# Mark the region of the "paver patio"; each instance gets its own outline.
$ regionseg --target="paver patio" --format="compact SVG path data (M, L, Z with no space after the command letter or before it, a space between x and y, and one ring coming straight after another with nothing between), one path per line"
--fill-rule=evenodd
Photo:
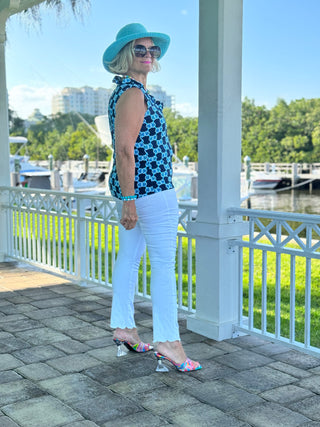
M111 330L108 325L111 303L111 290L100 287L82 287L66 280L21 264L11 262L0 264L0 427L45 427L66 426L70 427L149 426L242 426L276 427L285 426L320 426L320 359L256 337L244 336L220 342L192 333L186 329L185 313L180 315L181 337L189 356L199 359L204 367L201 371L184 374L172 369L167 373L155 373L156 361L153 355L129 353L126 357L117 358ZM136 302L136 320L141 337L146 341L152 340L151 304L138 298Z

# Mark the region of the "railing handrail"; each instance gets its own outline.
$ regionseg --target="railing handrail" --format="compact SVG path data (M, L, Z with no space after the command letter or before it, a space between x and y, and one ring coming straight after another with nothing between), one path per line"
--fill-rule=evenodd
M230 207L227 211L231 221L231 216L252 216L265 218L286 219L290 221L294 221L312 223L319 223L320 219L320 215L312 214L307 214L288 212L273 211L250 209L240 208L234 207Z

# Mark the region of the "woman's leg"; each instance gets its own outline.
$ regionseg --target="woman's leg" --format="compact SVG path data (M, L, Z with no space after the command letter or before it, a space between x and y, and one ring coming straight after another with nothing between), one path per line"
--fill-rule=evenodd
M139 224L143 233L147 246L151 265L151 289L153 308L154 342L174 341L180 340L179 329L177 318L177 303L175 269L176 245L178 218L178 207L175 190L167 190L137 200L136 204L139 220Z
M131 329L136 327L134 319L134 301L135 289L141 257L145 249L145 240L138 223L135 228L131 230L127 230L121 225L119 225L119 249L116 261L114 266L112 279L113 287L113 295L110 326L113 328L127 329ZM119 336L117 338L123 338Z

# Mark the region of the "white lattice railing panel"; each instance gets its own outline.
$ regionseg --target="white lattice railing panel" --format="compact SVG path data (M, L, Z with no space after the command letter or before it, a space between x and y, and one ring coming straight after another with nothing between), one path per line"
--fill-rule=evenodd
M9 240L8 244L10 257L32 263L72 278L79 281L112 286L112 271L118 247L117 231L118 227L118 220L115 202L112 197L108 197L30 189L7 187L0 187L0 193L7 195L2 199L8 201L2 207L6 210L8 222L10 226ZM196 207L185 202L180 207L177 256L177 273L178 307L192 312L195 308L195 239L186 233L186 223L195 213ZM147 253L143 257L137 289L137 293L145 297L150 297L150 268Z
M239 247L239 316L238 325L239 329L259 334L297 346L309 352L320 354L320 337L318 333L318 327L320 319L319 307L320 301L320 241L320 216L277 212L242 209L228 209L230 223L245 218L249 221L249 235L240 240L229 241L230 245Z

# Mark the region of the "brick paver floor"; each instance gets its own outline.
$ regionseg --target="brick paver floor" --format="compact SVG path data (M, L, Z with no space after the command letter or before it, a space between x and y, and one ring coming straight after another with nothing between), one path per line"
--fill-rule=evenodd
M186 330L185 314L180 316L181 336L188 356L201 360L203 370L185 375L172 369L167 373L155 373L156 361L151 353L143 355L132 353L120 358L116 357L116 347L112 341L112 333L107 323L110 313L111 291L100 287L82 287L50 274L17 263L2 263L0 267L0 427L26 427L163 426L256 426L267 427L320 426L320 359L259 338L248 336L217 342ZM151 304L138 298L136 302L136 320L142 340L152 341Z

